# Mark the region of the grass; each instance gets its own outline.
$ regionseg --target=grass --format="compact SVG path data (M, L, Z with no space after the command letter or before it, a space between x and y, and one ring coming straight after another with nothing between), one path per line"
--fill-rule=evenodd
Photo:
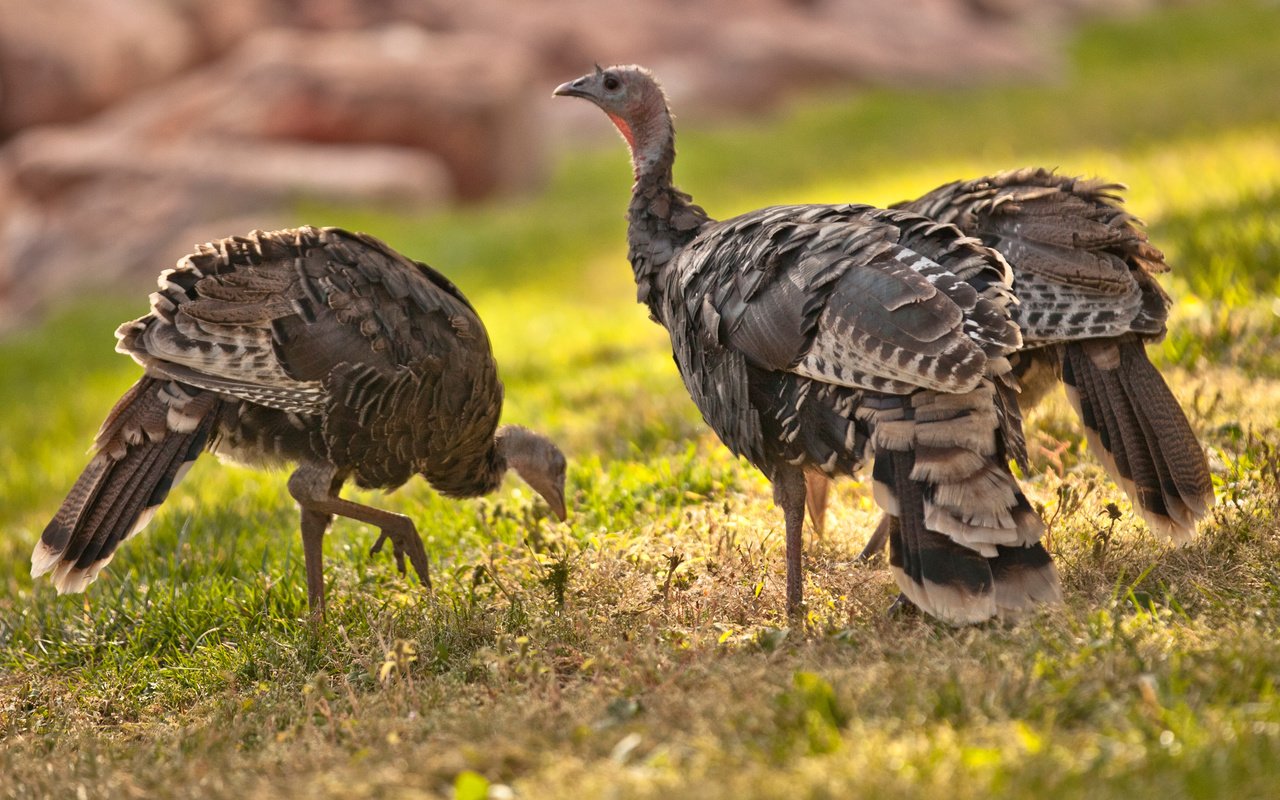
M1176 300L1171 336L1154 352L1211 453L1220 504L1193 545L1174 551L1154 542L1084 451L1078 426L1060 397L1040 408L1027 424L1035 469L1027 490L1043 507L1065 583L1066 605L1016 627L953 628L883 614L895 592L886 570L851 563L876 515L865 485L840 485L826 540L809 542L807 629L785 627L780 524L763 477L726 454L700 422L672 368L664 334L635 306L622 243L627 172L621 146L566 157L548 192L533 199L415 219L345 209L305 208L306 221L365 228L447 271L470 295L488 322L508 388L506 417L553 433L571 455L572 522L559 525L515 481L492 499L451 503L416 481L391 496L355 495L411 515L425 533L437 588L430 597L365 551L374 537L367 527L340 522L327 542L331 618L319 632L308 629L295 513L279 475L200 462L145 533L129 543L87 595L61 598L26 575L29 549L79 469L96 425L137 369L109 351L112 326L144 308L139 298L79 303L0 350L0 796L640 797L1266 797L1280 774L1280 447L1280 99L1280 6L1237 1L1089 28L1073 46L1069 72L1054 85L813 97L766 120L682 132L678 179L705 207L722 216L772 202L854 199L887 204L956 177L1032 162L1121 179L1177 271L1165 282Z

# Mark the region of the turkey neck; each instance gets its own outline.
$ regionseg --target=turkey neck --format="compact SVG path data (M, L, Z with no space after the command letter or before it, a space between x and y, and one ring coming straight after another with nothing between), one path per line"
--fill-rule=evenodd
M675 158L674 130L668 109L664 103L655 103L648 114L641 115L629 125L615 120L631 148L633 170L635 178L628 214L629 257L637 285L637 299L648 306L656 319L662 320L659 311L664 284L661 277L665 267L682 247L692 240L710 219L702 208L692 203L690 196L673 187L672 171Z

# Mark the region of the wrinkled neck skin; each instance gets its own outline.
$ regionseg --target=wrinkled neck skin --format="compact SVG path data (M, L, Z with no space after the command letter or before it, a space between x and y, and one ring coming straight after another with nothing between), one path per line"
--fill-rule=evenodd
M494 454L493 458L499 484L507 469L513 470L528 483L531 476L539 472L543 466L540 459L539 445L542 441L542 437L526 428L516 425L503 425L497 430L494 440Z
M651 100L638 111L632 114L630 122L619 117L609 115L629 145L634 177L637 183L646 178L661 182L665 177L665 183L670 185L672 165L674 161L674 129L670 115L662 102Z
M508 470L514 468L517 463L527 460L528 456L528 448L525 442L526 429L508 425L503 425L495 432L493 460L496 469L499 470L498 477L499 482Z
M665 283L664 270L676 253L696 235L709 218L701 208L693 204L690 196L673 187L672 170L675 157L673 125L664 101L649 103L649 111L631 115L631 125L619 118L612 118L630 147L635 181L628 213L629 256L637 285L638 301L647 305L655 319L661 322L660 309Z

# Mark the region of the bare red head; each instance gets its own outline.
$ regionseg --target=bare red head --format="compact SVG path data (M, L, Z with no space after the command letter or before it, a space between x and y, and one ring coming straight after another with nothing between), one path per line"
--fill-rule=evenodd
M630 147L637 176L647 167L658 162L672 146L672 127L666 96L658 82L646 68L636 65L597 67L595 71L560 85L554 91L554 95L579 97L589 100L603 110L615 125Z

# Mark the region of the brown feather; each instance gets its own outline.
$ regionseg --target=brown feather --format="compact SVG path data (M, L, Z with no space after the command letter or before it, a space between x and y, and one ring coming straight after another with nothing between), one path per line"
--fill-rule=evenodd
M1143 350L1142 340L1163 336L1170 300L1152 276L1168 270L1162 253L1150 244L1138 220L1123 209L1119 185L1059 176L1047 170L1025 169L947 185L901 207L953 224L1003 253L1014 273L1014 290L1021 301L1015 315L1033 351L1017 355L1017 372L1025 388L1018 405L1028 407L1060 376L1085 426L1091 448L1155 531L1185 542L1214 501L1207 461L1182 410Z
M508 467L496 444L503 393L483 324L456 287L432 268L402 257L374 238L337 229L299 228L224 239L203 246L160 275L150 314L119 327L117 348L143 365L147 375L112 408L96 440L97 453L47 528L32 558L33 575L53 571L59 591L78 591L94 579L122 541L142 526L206 444L219 454L254 464L302 463L302 490L319 474L325 490L334 495L348 476L369 487L395 488L418 472L450 496L472 496L494 490ZM542 448L522 465L563 515L563 456L542 438L529 435ZM343 513L364 508L335 498L306 495L298 500L315 514ZM308 544L309 594L315 601L317 586L311 568L314 545ZM392 519L381 511L351 512L364 521ZM407 546L402 521L396 517L397 551ZM425 579L425 554L413 562Z

